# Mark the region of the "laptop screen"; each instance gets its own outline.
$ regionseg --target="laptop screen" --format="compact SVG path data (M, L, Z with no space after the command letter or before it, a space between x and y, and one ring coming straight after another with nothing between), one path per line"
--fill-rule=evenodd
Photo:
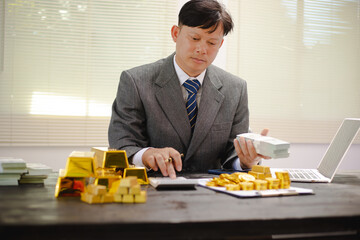
M352 118L346 118L343 122L329 146L318 168L319 172L328 178L332 179L337 169L350 146L356 135L359 129L360 125L360 119Z

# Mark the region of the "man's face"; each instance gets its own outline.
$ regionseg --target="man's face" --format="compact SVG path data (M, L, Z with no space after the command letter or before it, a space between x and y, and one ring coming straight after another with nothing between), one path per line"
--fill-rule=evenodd
M196 77L208 67L214 60L223 42L223 28L221 25L213 32L209 34L209 29L204 29L197 27L189 27L184 25L180 27L173 26L171 31L174 42L176 42L176 62L182 69L186 73L191 77Z

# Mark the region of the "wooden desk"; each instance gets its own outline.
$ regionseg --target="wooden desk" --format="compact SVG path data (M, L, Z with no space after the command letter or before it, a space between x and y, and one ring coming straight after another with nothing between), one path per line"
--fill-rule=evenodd
M332 184L312 184L292 183L293 186L311 188L315 191L314 195L243 199L237 198L199 187L193 191L156 191L150 186L146 187L148 196L147 203L143 204L110 204L90 205L82 202L77 198L54 198L54 192L57 175L51 175L44 186L36 186L0 187L0 236L14 236L6 239L155 239L260 239L283 238L313 236L327 236L323 239L360 239L360 173L337 174Z

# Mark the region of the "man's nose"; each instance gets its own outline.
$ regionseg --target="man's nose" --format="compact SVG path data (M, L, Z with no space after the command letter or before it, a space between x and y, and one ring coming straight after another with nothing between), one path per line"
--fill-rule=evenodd
M207 43L199 42L196 47L196 52L201 54L205 54L207 53L206 44Z

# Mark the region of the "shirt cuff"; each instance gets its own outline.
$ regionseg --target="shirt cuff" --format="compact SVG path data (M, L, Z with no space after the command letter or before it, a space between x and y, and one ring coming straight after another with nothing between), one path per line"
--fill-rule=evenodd
M139 151L133 156L132 163L136 166L141 167L145 167L142 161L142 157L145 151L149 149L151 147L146 147L148 148L144 148ZM148 168L147 170L149 170Z
M238 158L236 158L233 162L232 166L234 170L241 170L245 170L243 169L242 169L240 163L240 159ZM262 157L258 164L259 165L263 164L262 163ZM246 170L250 170L252 169L244 169Z
M232 166L234 170L243 170L240 165L240 160L241 159L237 158L233 161Z

